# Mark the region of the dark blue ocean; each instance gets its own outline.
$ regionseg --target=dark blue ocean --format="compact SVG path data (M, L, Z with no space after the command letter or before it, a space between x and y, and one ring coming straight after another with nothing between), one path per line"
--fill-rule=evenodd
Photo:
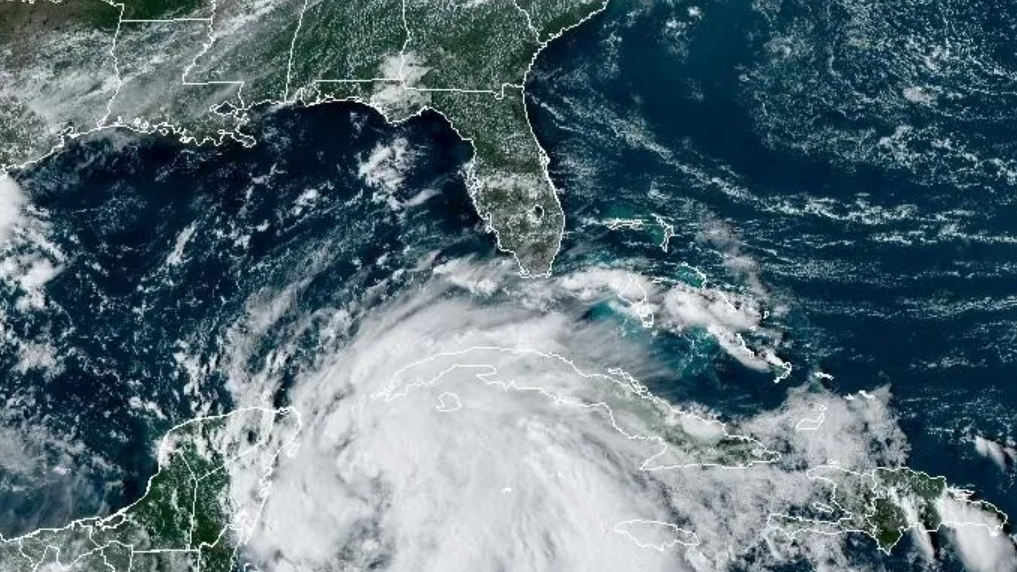
M1004 472L974 450L975 435L1003 442L1017 435L1017 151L1012 138L1017 112L1017 59L1012 44L1017 5L1003 2L867 3L789 1L712 3L620 2L542 51L528 83L529 110L537 137L551 157L550 175L561 191L568 226L556 273L609 263L654 276L682 277L693 266L731 289L767 292L767 327L779 333L778 354L795 368L782 382L677 335L646 336L650 353L684 375L652 388L673 401L693 400L733 418L780 405L790 388L816 382L841 395L888 386L911 448L909 467L940 475L1017 515L1014 468ZM59 368L22 368L16 351L0 351L5 428L16 431L43 423L51 433L76 444L72 452L29 438L34 454L57 463L72 456L81 470L71 475L0 473L0 533L14 533L120 507L138 497L154 467L151 443L171 425L200 413L199 404L232 405L217 352L232 335L254 340L239 367L257 368L285 337L302 350L275 360L284 379L314 365L330 315L317 310L368 301L380 304L423 277L420 260L500 256L469 201L463 174L471 149L433 112L394 127L363 105L338 104L264 112L249 127L259 144L196 148L162 137L116 132L79 142L15 176L46 224L52 250L24 255L50 257L65 269L45 285L45 312L14 311L22 294L5 284L0 293L6 335L54 347ZM357 169L376 147L403 139L416 157L392 197L380 197L363 183ZM259 294L295 282L298 299L266 330L237 331L236 319ZM181 356L202 356L194 366L209 378L192 391ZM189 227L186 256L170 264L166 254ZM603 222L612 219L643 220L637 228L611 230ZM884 563L904 570L913 566L895 555ZM427 202L410 201L422 188L435 192ZM273 401L288 403L285 383ZM391 199L409 205L393 211Z
M571 223L563 266L582 265L610 248L613 256L643 258L666 274L682 261L739 280L728 264L733 251L756 260L767 285L787 305L785 350L797 367L792 384L814 367L835 376L827 385L842 394L889 385L912 448L911 466L975 489L1011 514L1017 506L1015 479L976 454L969 441L973 434L1012 439L1017 422L1017 185L1010 168L1017 163L1012 89L1017 86L1017 56L1003 31L1017 25L1017 4L992 2L853 5L835 2L776 2L769 8L728 1L704 6L700 15L689 3L616 4L593 25L577 30L542 54L531 90L539 137L551 152L554 178L568 190L562 197ZM769 403L781 389L716 363L687 391L699 398L715 393L713 405L735 412ZM672 257L661 253L652 242L580 222L618 216L651 218L656 213L673 223ZM964 45L971 68L937 69L927 63L939 47L952 41ZM934 106L907 100L915 84L940 95ZM717 225L730 230L731 236L715 237Z

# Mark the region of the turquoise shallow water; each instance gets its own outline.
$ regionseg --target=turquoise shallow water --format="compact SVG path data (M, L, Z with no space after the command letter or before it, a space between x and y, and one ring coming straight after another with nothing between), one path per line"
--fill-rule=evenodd
M684 3L615 4L610 12L541 55L532 90L539 135L552 148L553 172L566 184L565 209L574 214L566 264L581 265L609 250L635 267L674 276L678 263L689 263L733 284L747 285L749 272L732 268L731 259L746 259L770 291L773 305L788 309L775 323L787 333L783 350L798 367L790 383L801 383L813 368L834 375L825 385L843 394L889 385L912 447L912 465L969 485L1014 513L1014 478L974 451L972 435L1013 440L1017 415L1014 337L1017 330L1017 225L1017 185L1007 169L1017 161L1012 135L1012 109L1005 106L1017 77L1014 57L998 37L980 32L987 18L1006 29L1017 22L1012 6L989 3L923 3L786 2L772 5L729 2L696 8ZM722 369L681 393L705 397L733 412L769 404L782 391L742 372ZM654 247L656 227L607 233L598 221L619 216L652 219L662 215L675 231L669 254ZM965 46L942 65L937 61L946 45Z
M976 10L949 3L936 7L878 5L879 18L849 3L713 4L697 8L684 4L619 2L542 53L527 87L535 132L551 157L551 177L561 189L569 227L556 269L561 275L599 265L700 285L703 281L762 300L773 347L795 367L790 377L775 385L773 372L745 368L701 332L655 334L607 304L595 305L584 319L611 323L678 375L648 380L656 391L676 401L694 400L735 419L777 406L817 370L833 376L821 383L840 395L889 386L911 448L910 465L970 486L1011 514L1017 513L1013 477L974 452L975 435L1003 441L1017 436L1017 393L1013 373L1017 327L1017 192L1011 172L1017 157L1009 138L1012 58L975 32L979 26L941 25L946 10L955 23L971 21ZM75 474L19 474L0 466L0 533L18 532L117 507L137 497L154 464L149 449L156 435L210 403L224 411L232 406L218 352L234 338L250 339L244 367L266 363L284 339L298 349L277 362L282 384L272 401L287 404L289 383L315 364L316 352L334 336L334 311L354 305L354 318L422 279L421 260L494 256L494 244L471 209L462 175L470 149L433 113L395 128L366 108L344 104L271 113L254 123L258 146L196 149L158 138L118 135L81 142L16 177L45 224L48 247L19 246L22 260L47 259L65 269L46 285L42 310L23 312L23 291L5 284L0 299L8 337L49 349L58 367L24 368L20 350L0 353L6 428L22 432L42 424L57 438L32 440L33 452L52 466L79 463ZM358 171L374 150L399 142L413 151L395 191L381 194ZM296 298L262 331L252 322L237 328L253 299L290 294ZM191 391L185 358L196 356L209 378ZM964 45L962 56L936 66L937 45ZM915 563L898 554L883 565L914 570ZM640 220L633 228L608 228L613 219ZM997 22L1014 22L1013 14L996 7ZM978 61L999 73L979 76ZM910 38L914 51L901 51L900 38ZM430 200L412 201L425 189Z

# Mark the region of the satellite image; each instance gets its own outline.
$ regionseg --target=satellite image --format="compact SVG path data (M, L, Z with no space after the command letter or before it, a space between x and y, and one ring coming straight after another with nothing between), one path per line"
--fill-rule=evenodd
M0 0L0 572L1017 572L1017 404L1017 2L1008 0Z

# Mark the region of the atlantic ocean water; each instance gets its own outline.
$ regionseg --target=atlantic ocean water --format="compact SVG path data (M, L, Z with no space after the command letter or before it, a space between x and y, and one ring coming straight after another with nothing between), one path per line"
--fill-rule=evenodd
M1017 21L1012 5L977 3L726 2L700 5L684 3L617 4L593 26L578 30L543 54L532 92L541 139L552 151L554 176L569 190L563 197L572 225L564 264L581 264L606 252L674 274L684 262L742 283L757 270L786 313L778 320L786 330L785 350L797 367L790 383L801 382L814 367L833 375L828 386L844 394L890 384L912 448L911 466L969 485L1013 514L1015 481L976 453L970 442L975 434L1011 439L1017 420L1017 386L1014 382L1017 269L1017 197L1012 170L1017 154L1012 135L1013 107L1001 106L1017 81L1017 69L1004 32ZM733 411L766 405L781 388L722 369L713 403ZM635 236L662 232L648 222L646 231L607 232L596 222L614 216L653 218L659 214L675 228L668 254ZM907 97L921 88L938 96L934 103ZM690 390L703 399L703 379ZM946 59L938 68L927 60Z
M759 309L758 321L735 336L705 328L657 329L604 301L582 310L582 321L609 323L650 362L641 379L656 393L676 403L692 403L734 422L780 408L793 392L812 386L860 401L885 390L907 441L907 465L971 489L1011 515L1017 514L1014 461L1001 467L974 446L978 438L1012 447L1017 434L1017 148L1012 141L1017 64L1005 40L1017 24L1014 6L989 2L632 2L618 2L542 51L527 83L528 111L565 209L567 231L554 273L566 277L597 267L712 289ZM351 102L265 111L249 126L256 146L193 147L164 137L118 132L81 140L15 176L32 205L23 240L5 254L6 274L46 274L40 282L5 282L0 290L1 332L11 350L0 353L3 434L26 459L0 463L0 533L9 535L119 508L140 496L155 466L152 444L169 426L199 415L229 410L246 387L269 387L261 402L288 406L295 381L358 334L362 319L456 261L505 259L473 210L464 175L471 148L434 112L392 126L373 110ZM927 569L923 562L898 553L886 558L858 539L855 564L895 570ZM940 567L961 570L960 560L947 554ZM735 342L753 350L751 360L729 345ZM564 303L549 296L533 305Z

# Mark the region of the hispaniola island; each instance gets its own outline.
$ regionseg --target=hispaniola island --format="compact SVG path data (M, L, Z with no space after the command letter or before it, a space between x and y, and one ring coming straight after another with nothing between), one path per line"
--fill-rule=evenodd
M989 0L0 0L0 572L1017 572L1017 247L1017 2Z

